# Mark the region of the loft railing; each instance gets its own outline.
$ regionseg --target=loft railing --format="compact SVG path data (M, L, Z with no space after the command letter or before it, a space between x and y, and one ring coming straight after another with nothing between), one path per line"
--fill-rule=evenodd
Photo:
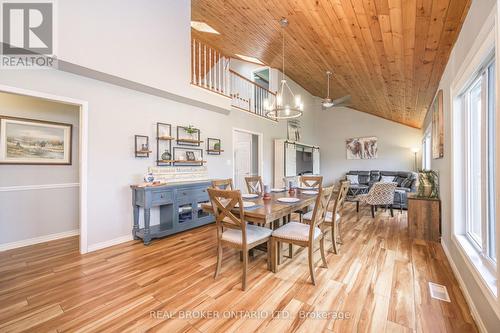
M192 74L191 83L195 85L226 96L230 96L229 75L229 66L230 58L224 55L217 50L199 41L192 39L191 50L191 72Z
M272 105L276 96L275 93L261 86L232 70L229 70L230 74L230 96L232 99L232 106L239 109L270 119L270 118L266 117L266 105Z
M191 83L199 87L227 96L231 98L231 106L269 119L265 114L266 112L265 107L267 104L272 105L276 97L275 93L259 85L247 78L234 71L229 69L230 58L224 55L219 51L197 40L192 39L191 48Z

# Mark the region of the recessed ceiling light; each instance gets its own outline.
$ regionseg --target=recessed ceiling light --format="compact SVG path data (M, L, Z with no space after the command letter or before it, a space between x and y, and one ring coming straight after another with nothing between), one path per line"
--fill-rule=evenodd
M255 63L259 64L264 65L264 63L258 59L254 57L247 56L238 54L234 54L238 57L246 61Z
M197 21L191 21L191 26L192 28L201 32L203 32L215 34L221 34L213 28L207 24L203 22Z

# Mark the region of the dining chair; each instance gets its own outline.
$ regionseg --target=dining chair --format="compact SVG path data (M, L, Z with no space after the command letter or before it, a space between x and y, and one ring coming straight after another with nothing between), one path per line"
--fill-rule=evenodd
M322 182L323 178L322 176L302 176L299 178L299 182L301 187L318 188L322 186Z
M361 194L356 197L360 202L368 204L371 206L371 212L373 219L375 216L375 211L378 206L383 206L390 208L391 217L394 217L393 210L394 194L398 183L392 182L386 182L388 183L380 182L376 182L371 187L367 194Z
M233 185L232 180L230 177L229 179L225 179L215 180L212 181L212 187L213 189L228 190L233 190Z
M283 181L285 189L286 188L288 188L291 181L293 187L298 187L299 185L299 176L289 176L287 177L283 177Z
M327 268L327 264L324 249L324 235L320 228L325 218L326 209L331 197L333 188L323 188L319 187L312 216L311 223L307 224L293 221L286 224L272 232L271 243L271 265L273 272L277 271L279 260L281 256L281 243L285 243L294 244L299 246L308 248L308 258L310 274L313 286L316 284L315 278L313 253L315 244L319 241L319 245L322 261L325 268Z
M217 237L217 261L214 279L218 276L220 271L223 257L223 246L225 246L237 249L242 252L243 260L242 289L245 290L247 282L248 258L249 251L259 245L267 242L268 250L271 246L270 237L273 230L249 224L245 222L243 204L240 190L235 191L212 189L208 189L209 197L213 208L216 221ZM271 260L269 250L267 259L268 269L271 269ZM239 217L233 214L233 210L239 210Z
M337 243L342 244L340 229L340 225L342 218L341 214L341 209L346 198L350 185L350 181L342 181L341 184L331 211L327 208L325 219L323 225L331 228L332 250L336 255L338 252ZM312 218L312 211L303 216L304 222L309 224Z
M262 178L259 176L252 176L250 177L245 177L245 181L247 186L248 192L248 193L253 194L257 194L261 195L263 193L264 189Z

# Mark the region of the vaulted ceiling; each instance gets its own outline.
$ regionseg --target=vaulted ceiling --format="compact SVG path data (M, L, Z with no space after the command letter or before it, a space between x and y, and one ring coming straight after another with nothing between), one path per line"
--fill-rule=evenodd
M192 0L192 19L205 22L218 31L220 35L192 31L194 37L232 56L239 54L256 57L269 66L281 68L282 48L280 18L285 16L291 24L285 29L286 47L286 74L315 96L326 96L326 69L334 72L331 89L334 99L348 94L352 95L351 106L356 109L410 126L420 128L428 108L434 96L451 51L470 6L471 0Z

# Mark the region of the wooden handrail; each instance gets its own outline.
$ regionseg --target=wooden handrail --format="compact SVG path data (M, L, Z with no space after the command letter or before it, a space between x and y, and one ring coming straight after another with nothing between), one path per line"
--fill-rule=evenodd
M229 72L250 83L261 88L269 93L273 95L276 95L276 93L271 91L268 89L262 86L247 78L243 76L237 72L231 69L229 69Z

